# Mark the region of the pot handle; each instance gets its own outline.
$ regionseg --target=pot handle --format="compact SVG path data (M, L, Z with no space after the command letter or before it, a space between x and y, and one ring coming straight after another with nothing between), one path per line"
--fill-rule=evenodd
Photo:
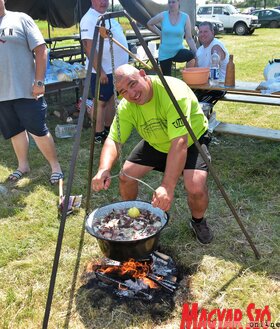
M121 174L122 174L129 178L137 181L141 183L149 188L154 192L155 192L155 189L147 183L142 180L135 177L129 175L122 170L121 170L119 174L113 175L107 178L112 178L117 177Z

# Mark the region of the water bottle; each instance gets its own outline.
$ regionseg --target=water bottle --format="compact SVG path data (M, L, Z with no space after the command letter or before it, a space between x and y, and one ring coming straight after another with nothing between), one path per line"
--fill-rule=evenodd
M220 57L216 50L215 49L213 53L211 56L210 74L210 84L213 85L217 85L219 82L219 71L220 61Z
M75 124L67 124L63 125L56 125L55 130L55 136L58 138L67 138L74 137L77 131L77 125Z

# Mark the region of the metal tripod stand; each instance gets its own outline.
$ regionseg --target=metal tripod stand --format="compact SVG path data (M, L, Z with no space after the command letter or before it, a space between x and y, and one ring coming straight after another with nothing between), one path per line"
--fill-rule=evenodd
M91 68L93 64L94 53L97 45L98 37L99 39L99 45L96 86L95 91L95 99L94 108L97 109L97 104L99 92L101 60L102 58L104 39L99 36L99 27L105 26L105 20L125 16L129 21L136 35L144 49L155 71L159 77L183 122L188 132L192 138L199 152L206 163L222 195L235 218L252 249L257 259L261 257L237 213L232 203L228 197L214 169L200 145L184 115L179 105L169 87L156 62L142 36L134 20L124 11L109 13L105 14L99 18L94 32L93 43L89 59L88 68L84 86L81 108L78 120L76 137L74 142L72 155L70 165L69 174L64 203L68 204L72 186L77 156L78 154L84 117L86 110L86 101L90 87L91 73ZM43 329L47 329L51 307L57 272L61 250L64 231L67 214L67 207L63 207L57 241L50 283L43 322ZM91 183L93 167L94 143L96 113L94 114L93 127L91 137L91 142L88 178L86 205L86 212L88 215L89 207L89 203L91 192Z

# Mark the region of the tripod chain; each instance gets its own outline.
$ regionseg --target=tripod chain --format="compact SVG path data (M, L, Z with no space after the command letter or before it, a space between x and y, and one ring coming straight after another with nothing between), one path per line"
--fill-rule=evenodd
M116 88L116 84L115 67L114 61L113 40L113 35L111 31L109 29L108 34L108 35L110 46L111 59L112 71L113 83L114 89L113 87L114 93L114 104L116 116L117 125L118 141L118 149L121 169L119 174L114 175L110 176L110 178L119 177L120 174L122 174L145 185L153 191L155 192L155 189L148 184L141 180L135 177L133 177L129 175L122 170L124 162L122 149L121 138L120 123L118 109L118 105L117 107L118 101Z
M118 148L120 163L120 167L122 168L124 162L123 157L121 141L121 137L120 124L118 109L118 100L116 88L116 84L115 67L114 59L113 42L113 35L111 31L109 31L108 34L110 46L111 59L112 71L113 83L114 89L113 87L114 95L114 105L116 117L117 124L118 142Z

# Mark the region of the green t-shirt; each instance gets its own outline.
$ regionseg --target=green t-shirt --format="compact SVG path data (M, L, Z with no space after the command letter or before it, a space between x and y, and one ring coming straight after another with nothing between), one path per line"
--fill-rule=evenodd
M173 103L158 76L150 76L153 87L153 97L149 102L143 105L132 104L123 98L118 107L119 124L120 132L120 140L119 140L117 116L115 116L110 132L109 137L117 142L125 143L134 128L138 131L139 135L153 147L157 150L167 154L171 144L171 140L180 136L189 134ZM165 78L172 92L194 133L198 140L208 128L208 121L203 113L196 97L186 83L176 78L170 77ZM188 135L188 147L193 144L192 138Z

